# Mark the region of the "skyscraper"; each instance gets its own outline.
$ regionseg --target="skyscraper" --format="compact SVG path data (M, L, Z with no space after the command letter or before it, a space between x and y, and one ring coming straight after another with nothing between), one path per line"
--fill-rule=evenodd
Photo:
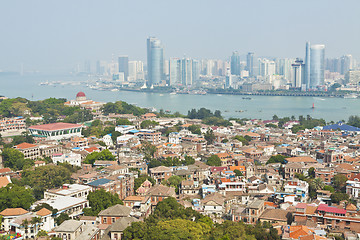
M293 64L292 65L292 86L297 88L301 88L304 83L305 79L305 66L302 59L296 59L295 63Z
M194 60L193 58L192 63L192 81L194 85L194 82L198 81L200 77L200 65L198 60Z
M304 79L306 86L307 91L310 87L310 42L306 42L306 46L305 61L305 75Z
M232 86L232 77L231 73L230 68L227 68L225 76L225 88L231 88Z
M241 72L240 57L239 53L236 51L234 52L233 53L231 57L231 74L236 75L240 75Z
M249 72L249 76L251 77L255 75L254 72L254 54L253 52L249 52L247 55L247 66L246 70Z
M325 45L311 45L310 48L310 88L313 89L324 84L324 80L325 60Z
M172 86L180 83L181 81L181 60L178 58L171 58L169 61L169 85Z
M129 66L128 56L120 56L119 58L118 56L119 73L123 73L124 75L124 81L127 81L128 80L129 72L129 68L128 64Z
M154 37L149 37L147 40L147 57L148 79L148 86L156 85L160 83L163 79L164 71L164 64L163 47L160 40Z
M192 85L192 60L188 58L183 58L181 61L181 78L182 84L183 86Z
M316 45L310 45L310 42L306 43L305 66L305 80L306 88L307 90L311 89L315 89L319 86L323 85L324 83L325 61L325 45L318 44Z

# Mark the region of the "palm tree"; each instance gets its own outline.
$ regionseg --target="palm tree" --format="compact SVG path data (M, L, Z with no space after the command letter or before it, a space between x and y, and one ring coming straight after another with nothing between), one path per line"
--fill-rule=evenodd
M321 180L323 179L317 178L313 179L310 183L310 187L317 191L323 189L324 185L323 181Z

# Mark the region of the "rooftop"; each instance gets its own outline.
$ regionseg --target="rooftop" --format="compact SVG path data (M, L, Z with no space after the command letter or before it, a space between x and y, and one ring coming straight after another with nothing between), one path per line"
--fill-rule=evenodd
M77 128L82 127L82 125L78 124L67 123L59 122L58 123L54 123L41 125L34 125L29 127L29 129L38 130L53 131L66 129Z

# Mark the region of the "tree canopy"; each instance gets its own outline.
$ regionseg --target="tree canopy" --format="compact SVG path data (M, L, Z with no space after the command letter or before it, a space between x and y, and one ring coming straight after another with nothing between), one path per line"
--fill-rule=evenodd
M221 166L221 162L220 158L216 155L213 155L211 156L207 159L206 164L210 166Z
M114 155L107 149L104 150L100 152L93 152L87 155L84 161L85 164L92 164L92 166L95 162L96 161L100 160L103 161L114 161L116 160Z
M105 189L101 189L93 192L90 192L87 198L89 201L90 208L85 208L84 210L84 214L88 216L97 216L99 212L117 204L123 204L123 203L119 198L118 194L113 194L104 190Z
M61 166L53 165L46 165L35 168L35 170L26 170L22 172L21 184L30 186L34 190L34 194L37 200L43 198L43 192L48 189L61 187L64 183L71 183L71 171L65 167Z
M5 187L0 188L0 211L2 211L7 208L20 208L29 209L31 205L35 202L35 198L33 197L33 193L32 189L26 189L25 187L16 185L14 184L9 184Z
M19 150L11 148L5 148L2 152L3 162L4 166L16 171L18 170L22 170L30 167L34 165L34 161L30 159L26 159L24 158L24 154L19 151Z

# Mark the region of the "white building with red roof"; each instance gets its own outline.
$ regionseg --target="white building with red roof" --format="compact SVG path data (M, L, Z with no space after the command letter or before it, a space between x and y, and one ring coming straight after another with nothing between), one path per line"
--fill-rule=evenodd
M41 125L36 125L30 126L28 130L33 136L41 137L45 137L49 140L54 140L69 139L76 136L80 137L81 135L81 130L83 126L84 125L77 124L58 122L56 123L47 124Z
M13 147L23 153L25 158L32 159L36 159L40 157L40 149L37 145L24 142L24 143L19 144Z
M106 103L101 102L97 102L92 100L88 100L84 92L78 92L75 100L71 100L64 103L65 106L78 106L83 109L87 109L91 111L92 111L93 114L98 115L102 112L101 111L102 106Z

